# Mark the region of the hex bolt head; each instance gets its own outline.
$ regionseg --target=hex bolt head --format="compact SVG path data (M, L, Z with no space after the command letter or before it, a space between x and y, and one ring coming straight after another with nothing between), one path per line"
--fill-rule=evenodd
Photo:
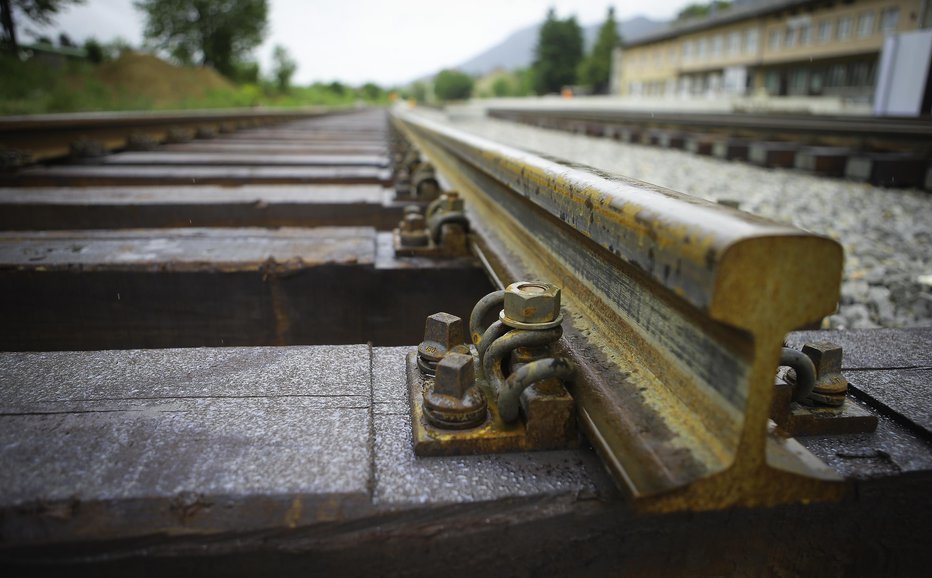
M561 289L549 283L525 282L516 282L506 287L504 297L504 318L526 324L547 323L555 321L560 316L561 298Z
M436 376L433 383L423 392L423 402L424 414L430 424L441 429L463 429L481 426L488 418L487 403L481 389L475 385L474 359L472 355L450 352L436 366Z
M399 227L402 231L411 232L422 231L427 228L427 223L424 215L417 213L406 213Z
M830 342L817 342L813 343L806 343L801 350L813 361L819 375L825 372L837 372L841 370L842 366L843 352L842 347Z
M843 347L830 342L805 343L801 351L810 358L815 366L817 380L814 392L824 394L842 394L847 390L848 382L841 373L843 357Z
M475 374L472 356L458 353L450 353L437 363L435 376L434 393L445 395L460 399L464 398L468 389L475 385Z
M426 317L424 339L418 347L418 354L423 359L436 362L442 359L446 353L456 346L465 343L465 329L462 319L449 313L442 312Z

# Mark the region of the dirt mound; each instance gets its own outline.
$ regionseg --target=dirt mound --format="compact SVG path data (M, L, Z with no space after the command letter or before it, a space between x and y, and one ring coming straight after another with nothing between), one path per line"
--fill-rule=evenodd
M117 59L97 67L94 73L98 80L115 92L130 95L141 100L149 101L155 107L170 105L189 98L193 99L202 98L211 90L226 90L234 88L233 84L211 68L201 67L177 67L150 54L126 52Z

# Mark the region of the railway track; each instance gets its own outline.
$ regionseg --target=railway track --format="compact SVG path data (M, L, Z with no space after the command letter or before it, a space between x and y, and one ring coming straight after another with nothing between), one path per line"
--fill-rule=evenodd
M824 176L842 178L888 187L911 187L932 190L932 123L927 119L917 119L738 113L733 114L649 112L572 108L515 108L495 107L486 111L490 117L559 130L666 148L686 150L693 153L775 168L794 169Z
M837 303L842 254L836 242L657 187L511 149L400 109L308 113L230 132L203 130L178 143L167 124L149 127L166 138L139 151L125 129L109 154L82 155L59 134L56 154L0 173L0 461L0 565L20 572L118 574L134 571L297 574L307 572L471 574L492 567L523 576L541 565L561 574L669 572L673 567L713 573L767 568L908 573L926 568L932 431L928 416L930 329L836 332L794 331L829 315ZM784 361L797 375L776 374ZM514 391L520 378L536 385Z

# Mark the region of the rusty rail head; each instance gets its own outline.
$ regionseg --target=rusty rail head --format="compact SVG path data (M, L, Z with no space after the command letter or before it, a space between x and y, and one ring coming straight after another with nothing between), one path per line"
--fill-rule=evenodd
M768 433L769 407L782 340L788 331L817 321L834 310L838 299L843 253L837 242L645 183L538 156L470 135L406 111L395 111L394 121L467 199L479 246L495 275L505 283L522 278L561 281L568 320L564 343L581 368L574 393L583 424L621 486L645 507L659 510L719 508L838 497L842 489L828 470L792 441L781 440Z

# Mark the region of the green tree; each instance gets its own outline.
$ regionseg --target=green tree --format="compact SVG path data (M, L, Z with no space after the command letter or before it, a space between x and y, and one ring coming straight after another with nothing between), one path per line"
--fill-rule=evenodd
M249 84L256 85L260 83L260 67L257 61L251 60L241 60L234 63L233 68L233 72L230 79L239 84Z
M69 4L79 4L84 0L0 0L0 22L2 22L2 36L0 42L5 50L15 57L19 56L19 47L17 37L17 21L21 19L37 24L44 25L51 24L56 14L65 6Z
M273 73L278 90L282 93L286 93L290 90L292 78L297 69L297 63L290 55L285 47L278 45L273 49Z
M438 73L434 80L434 94L440 101L459 100L468 99L472 92L474 81L472 77L464 73L455 70L445 69Z
M235 74L235 64L260 44L266 34L268 10L267 0L136 0L135 6L144 12L146 19L145 36L154 42L157 47L167 50L176 60L185 63L196 61L205 66L211 66L229 78Z
M680 10L677 15L676 21L682 21L695 18L703 18L722 11L726 10L731 7L731 0L711 0L707 4L697 3L690 4Z
M609 7L607 17L600 29L592 51L581 64L579 71L580 82L591 87L594 93L603 94L608 91L611 73L612 55L613 49L620 45L621 39L618 33L613 6Z
M420 103L426 102L428 93L428 85L424 82L414 82L410 87L410 96Z
M99 64L103 62L105 58L105 52L103 46L95 38L91 37L86 40L84 44L84 48L88 61L95 64Z
M558 92L565 86L575 84L577 69L583 57L583 40L582 31L574 16L563 20L557 18L553 8L548 11L547 17L540 29L533 67L534 75L534 90L539 94Z
M364 99L370 102L376 102L380 100L384 97L384 90L378 85L368 81L359 88L359 92Z
M495 79L491 87L492 94L497 97L511 96L515 92L513 91L511 79L507 76L502 75Z

